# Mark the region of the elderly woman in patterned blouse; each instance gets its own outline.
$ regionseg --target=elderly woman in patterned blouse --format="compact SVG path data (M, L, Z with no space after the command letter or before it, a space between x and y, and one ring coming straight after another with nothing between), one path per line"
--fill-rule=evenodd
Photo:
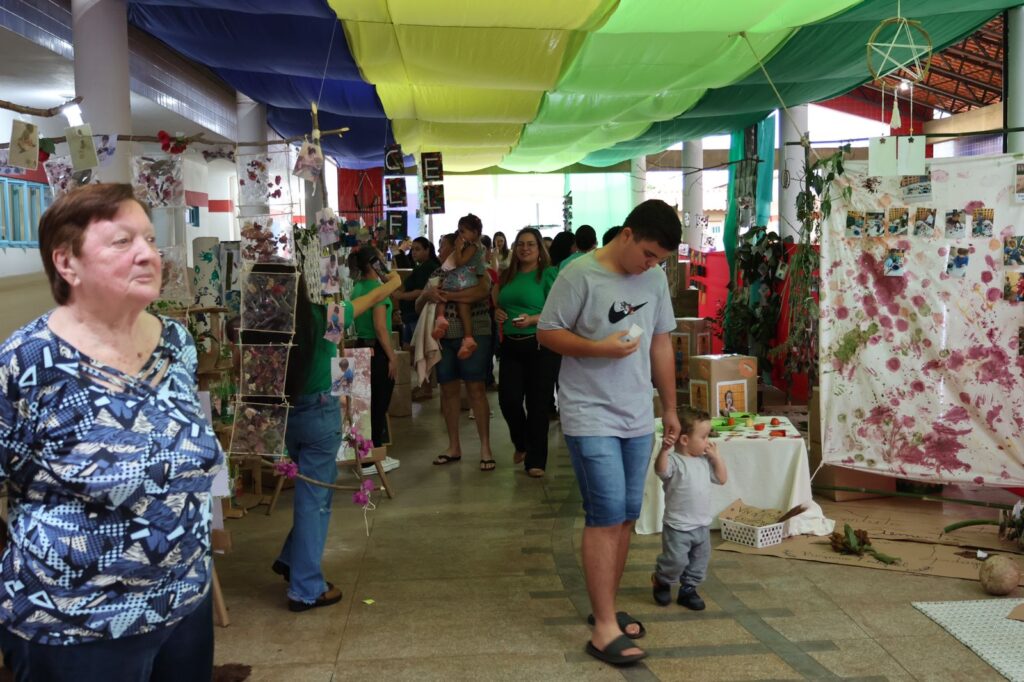
M199 404L196 389L197 353L192 339L181 323L144 312L161 290L161 264L148 211L134 199L130 185L100 184L77 189L58 199L40 219L40 251L57 307L21 328L0 346L0 474L9 488L9 540L2 556L0 597L0 650L17 680L210 680L212 673L213 645L210 579L211 482L224 456Z

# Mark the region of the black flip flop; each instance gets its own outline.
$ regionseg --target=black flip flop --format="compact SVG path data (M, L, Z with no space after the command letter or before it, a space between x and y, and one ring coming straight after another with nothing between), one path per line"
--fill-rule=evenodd
M496 466L496 462L494 459L490 459L486 460L482 459L480 462L480 470L486 472L490 472L495 470Z
M445 465L451 463L460 461L462 457L453 457L446 454L443 454L438 456L435 460L432 461L433 465Z
M637 662L648 656L646 652L627 656L622 654L622 652L636 646L631 639L625 635L621 635L610 642L603 651L596 648L593 643L588 641L585 649L588 654L600 661L614 665L629 665Z
M642 622L634 618L624 611L616 612L616 617L617 623L627 637L634 640L643 638L646 634L646 630ZM631 635L626 631L626 627L631 624L635 624L639 626L639 632L635 635ZM594 626L596 623L595 617L591 613L587 621L589 625Z

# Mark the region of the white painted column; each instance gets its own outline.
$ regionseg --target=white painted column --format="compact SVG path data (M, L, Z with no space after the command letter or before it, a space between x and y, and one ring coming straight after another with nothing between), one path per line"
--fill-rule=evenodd
M264 142L268 140L268 130L265 105L256 102L239 92L236 96L237 135L236 142ZM267 205L258 206L238 207L238 216L253 216L266 214L270 211ZM266 147L239 146L236 153L240 155L261 153L266 151Z
M779 199L779 232L781 237L793 236L794 241L799 241L800 225L797 219L796 202L797 196L802 189L802 182L804 174L804 149L800 146L784 144L790 142L800 142L801 136L808 133L808 104L789 107L789 116L781 112L780 128L781 145L779 153L780 166L778 195Z
M72 0L72 39L74 54L73 64L76 95L82 97L83 122L91 124L93 134L132 134L130 96L129 58L127 35L127 5L125 0ZM110 165L97 171L101 180L109 182L131 182L131 144L120 143Z
M1006 105L1006 116L1005 127L1024 127L1024 5L1007 10L1006 70L1004 74ZM1024 133L1012 133L1007 135L1007 153L1024 153Z
M689 221L689 227L684 227L684 236L692 251L700 250L702 235L697 225L697 216L703 214L703 171L696 170L704 168L703 153L703 143L702 139L683 141L682 156L683 176L682 180L684 221L688 215Z
M646 180L647 166L646 157L639 157L630 161L630 174L631 206L634 207L646 200Z

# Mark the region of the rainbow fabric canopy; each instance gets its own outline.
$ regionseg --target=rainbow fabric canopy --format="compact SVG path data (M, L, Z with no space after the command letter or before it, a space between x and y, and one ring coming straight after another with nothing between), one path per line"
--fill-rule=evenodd
M129 3L129 21L193 60L210 67L235 89L268 106L268 122L283 136L300 134L310 129L310 102L319 101L321 128L350 127L345 137L324 140L324 150L345 168L381 166L384 146L397 141L406 153L442 151L446 171L471 171L494 166L511 171L554 171L579 162L601 167L661 150L682 140L731 130L757 120L780 104L760 69L763 64L788 106L830 98L870 81L864 49L877 23L896 14L896 0L569 0L519 0L513 3L478 0L175 0L144 0ZM922 22L937 49L958 40L1019 0L902 0L902 15Z

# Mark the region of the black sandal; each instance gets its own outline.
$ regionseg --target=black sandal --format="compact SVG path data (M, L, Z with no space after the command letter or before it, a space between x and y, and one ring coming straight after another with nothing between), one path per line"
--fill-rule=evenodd
M624 611L618 611L616 615L617 624L626 636L634 640L643 638L647 632L642 622L634 618ZM634 635L627 632L626 627L635 623L639 628L638 633ZM594 615L590 614L587 621L589 625L594 626L596 622Z
M455 457L445 454L443 454L438 456L435 460L432 461L433 465L445 465L451 463L460 461L462 457L461 456Z
M623 655L622 652L628 649L637 647L627 635L621 635L613 640L602 650L598 649L592 642L588 641L585 649L587 653L600 661L614 665L629 665L637 662L645 658L648 654L642 651L640 654L628 655Z
M496 467L496 460L492 459L481 459L480 462L480 470L485 472L494 471Z

